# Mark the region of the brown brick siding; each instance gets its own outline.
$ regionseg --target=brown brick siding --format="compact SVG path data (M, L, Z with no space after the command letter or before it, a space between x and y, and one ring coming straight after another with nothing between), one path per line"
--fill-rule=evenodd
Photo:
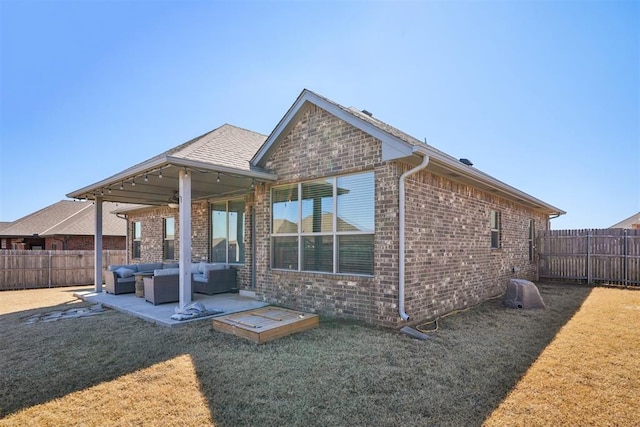
M537 229L545 229L547 223L545 215L466 185L460 184L428 172L424 171L407 178L406 217L406 274L405 279L406 311L413 321L432 319L455 309L467 307L504 291L509 278L517 277L535 280L537 272L536 263L529 261L528 237L530 218L535 220ZM490 210L501 211L501 249L491 249ZM403 165L403 171L409 168Z
M51 237L45 237L45 250L52 250L55 243L57 250L95 250L95 245L94 236L55 236ZM102 250L125 250L126 238L123 236L102 236Z
M381 163L381 146L380 141L347 124L320 108L311 105L303 114L301 118L275 149L266 165L267 169L274 171L279 177L279 184L369 170L374 170L375 176L376 194L380 195L380 203L376 203L375 277L270 270L270 185L262 185L256 192L257 266L257 296L269 302L294 308L325 314L362 320L374 324L395 324L394 316L388 308L394 304L394 287L397 283L397 228L387 221L397 221L397 184L387 178L396 174L394 165Z
M375 324L395 327L403 324L398 315L398 217L399 177L409 166L396 162L381 162L381 142L313 105L306 111L274 150L266 166L280 176L277 185L365 170L374 170L376 187L374 277L367 277L270 270L270 189L273 185L261 185L255 191L257 263L257 296L265 301L290 307L325 314L356 319ZM409 178L407 185L406 296L406 310L413 321L430 319L458 308L469 306L504 290L508 278L514 276L513 267L519 269L517 277L534 278L536 269L528 259L528 220L534 218L538 229L546 228L546 216L479 190L424 171ZM502 213L502 248L491 251L489 213L492 208Z

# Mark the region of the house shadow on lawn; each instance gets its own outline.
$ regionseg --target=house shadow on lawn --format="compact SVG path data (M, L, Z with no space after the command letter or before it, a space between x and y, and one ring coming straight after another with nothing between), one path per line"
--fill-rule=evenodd
M591 291L591 287L557 284L540 284L539 289L549 309L528 311L506 309L499 300L492 300L465 312L442 319L438 332L428 341L417 341L393 331L335 319L323 319L319 328L260 345L212 330L210 320L179 328L163 328L111 310L100 316L29 325L23 321L34 314L69 308L66 304L0 315L2 325L0 358L0 417L89 388L185 355L190 355L202 395L208 404L212 421L217 425L399 425L480 425L499 404L562 327L580 307ZM120 398L105 396L105 411ZM167 393L180 393L168 386Z
M514 310L503 307L501 299L489 301L463 313L445 318L440 323L440 330L427 341L416 341L392 331L346 321L323 319L320 328L260 346L210 331L211 337L191 352L202 386L217 424L222 425L420 425L480 425L500 403L559 331L573 316L591 292L591 287L560 284L540 284L539 288L548 308L544 310Z

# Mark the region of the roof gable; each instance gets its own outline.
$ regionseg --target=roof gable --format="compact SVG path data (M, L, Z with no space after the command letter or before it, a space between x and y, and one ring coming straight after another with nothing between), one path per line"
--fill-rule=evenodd
M321 108L349 124L376 138L382 142L382 160L391 160L410 156L413 150L411 145L388 132L361 118L352 111L307 89L304 89L252 159L251 163L259 167L263 167L279 141L285 137L310 103Z
M411 162L415 160L415 155L429 156L428 170L456 181L490 192L534 209L550 214L561 215L565 212L509 185L471 166L462 163L457 159L377 119L366 113L353 108L346 108L311 91L304 89L252 159L252 164L263 168L278 143L284 139L295 124L302 115L309 104L316 105L340 119L381 141L383 161L403 160Z

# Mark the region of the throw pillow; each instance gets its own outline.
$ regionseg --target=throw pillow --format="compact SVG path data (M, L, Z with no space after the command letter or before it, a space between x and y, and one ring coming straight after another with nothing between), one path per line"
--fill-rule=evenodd
M135 271L130 269L123 267L116 269L115 271L119 278L126 278L131 277L134 275Z

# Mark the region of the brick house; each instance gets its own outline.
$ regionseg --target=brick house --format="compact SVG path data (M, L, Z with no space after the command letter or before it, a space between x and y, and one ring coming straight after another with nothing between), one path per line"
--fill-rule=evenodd
M95 246L94 238L95 226L94 222L95 214L94 204L70 200L62 200L12 222L5 223L0 229L0 249L29 250L93 250ZM103 229L102 250L124 250L126 246L126 222L112 213L103 217ZM108 212L118 207L116 203L105 203L104 209Z
M467 307L503 291L510 277L535 279L537 270L534 242L535 229L548 229L550 219L564 212L504 183L374 118L370 113L344 107L305 89L268 137L228 125L219 128L98 183L71 193L70 197L148 204L118 211L127 217L133 261L146 262L161 259L179 259L182 267L181 286L188 286L187 262L204 260L230 263L238 268L241 289L252 291L257 299L291 308L354 319L390 327L431 319L455 309Z

